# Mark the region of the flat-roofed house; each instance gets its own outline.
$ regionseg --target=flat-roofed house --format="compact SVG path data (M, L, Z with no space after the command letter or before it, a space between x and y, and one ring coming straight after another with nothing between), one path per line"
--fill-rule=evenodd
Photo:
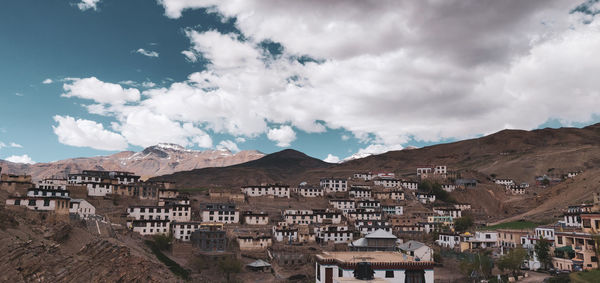
M386 251L362 252L325 252L316 256L315 283L322 283L363 282L371 282L376 283L380 282L397 283L413 282L434 283L434 272L433 267L434 263L430 261L417 261L412 257L402 253ZM355 278L355 271L359 266L367 265L373 272L371 281L360 281Z

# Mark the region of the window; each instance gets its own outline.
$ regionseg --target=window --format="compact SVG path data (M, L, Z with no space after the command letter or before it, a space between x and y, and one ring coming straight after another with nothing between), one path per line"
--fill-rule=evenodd
M16 199L14 202L14 205L20 205L20 199Z
M28 205L31 206L35 206L36 205L36 201L34 200L29 200Z
M392 270L386 270L385 277L386 278L394 278L394 271Z
M317 269L316 273L318 274L316 274L317 280L321 281L320 280L321 278L320 273L321 267L318 263L317 265Z
M342 268L338 268L338 277L343 277L343 269Z

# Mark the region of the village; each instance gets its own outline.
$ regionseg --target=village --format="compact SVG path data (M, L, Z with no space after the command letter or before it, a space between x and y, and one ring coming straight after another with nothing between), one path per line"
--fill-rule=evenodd
M66 221L83 221L99 236L110 237L119 234L145 241L151 248L183 268L182 278L187 279L190 272L211 272L211 265L230 265L220 270L230 276L238 276L244 282L278 282L278 278L301 282L398 282L453 282L465 279L492 279L499 270L482 269L482 263L473 261L473 255L488 257L498 263L520 252L524 254L515 267L502 267L502 276L511 282L528 279L529 271L552 269L557 274L598 268L597 235L600 224L600 193L594 193L593 202L564 208L564 217L543 225L490 226L473 211L471 203L459 203L450 196L456 190L477 190L478 180L463 178L443 165L425 165L417 167L411 178L397 178L394 172L358 172L346 177L322 176L318 183L282 184L249 184L233 190L179 190L177 184L165 181L145 181L131 172L87 170L61 178L44 179L35 182L27 175L1 174L0 188L10 194L4 203L7 209L32 211ZM533 187L544 187L568 179L576 178L582 171L573 171L561 176L535 176L535 185L506 178L490 177L490 182L503 187L509 195L522 195ZM538 255L539 241L544 243L547 254Z

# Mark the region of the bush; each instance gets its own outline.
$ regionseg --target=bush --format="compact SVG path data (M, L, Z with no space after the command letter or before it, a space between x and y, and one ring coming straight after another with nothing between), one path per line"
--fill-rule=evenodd
M153 240L155 244L160 250L165 251L170 249L172 241L172 237L169 235L159 234L155 234L157 235L153 235Z

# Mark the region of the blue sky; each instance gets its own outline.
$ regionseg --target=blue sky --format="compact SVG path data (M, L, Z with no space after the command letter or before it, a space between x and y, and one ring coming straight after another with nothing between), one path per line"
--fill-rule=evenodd
M539 127L584 126L600 121L599 82L590 75L600 68L600 62L588 56L600 48L600 29L594 18L599 4L595 1L583 2L581 7L556 1L523 4L513 0L500 7L471 5L459 9L438 4L378 1L367 7L335 0L328 5L302 1L287 4L268 1L226 1L128 0L44 1L23 0L1 3L0 17L0 159L50 161L73 157L103 155L125 150L137 150L161 142L174 142L196 149L228 147L233 150L255 149L268 153L290 147L331 162L358 153L378 153L411 145L422 146L480 136L506 128L534 129ZM464 19L475 12L492 14L475 26ZM421 22L416 14L433 20Z

